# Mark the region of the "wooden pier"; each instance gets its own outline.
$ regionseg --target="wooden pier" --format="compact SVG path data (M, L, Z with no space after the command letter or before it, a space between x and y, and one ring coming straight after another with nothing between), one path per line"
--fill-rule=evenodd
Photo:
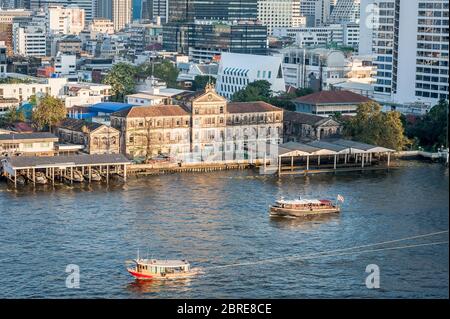
M314 141L306 144L293 142L290 142L280 145L278 151L277 172L279 176L284 175L293 175L298 174L302 175L322 173L360 171L378 169L386 169L390 167L391 155L395 151L391 149L358 142L340 139L325 141Z
M89 155L85 155L56 156L40 157L10 157L2 159L3 174L17 187L17 180L20 175L26 178L34 185L36 185L36 172L42 172L50 183L55 184L56 180L62 181L66 180L72 184L75 182L74 174L82 174L84 181L91 183L93 170L98 171L108 184L112 175L116 175L126 180L127 178L127 166L132 163L124 156L120 154L109 154Z

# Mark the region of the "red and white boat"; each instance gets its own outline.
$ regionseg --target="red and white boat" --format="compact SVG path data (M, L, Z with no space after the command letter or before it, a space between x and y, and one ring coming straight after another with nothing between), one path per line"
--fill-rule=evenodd
M189 262L185 260L168 260L146 259L138 258L129 262L134 265L130 267L127 267L127 271L135 278L140 280L167 279L171 279L186 278L194 275L199 273L198 269L191 269Z

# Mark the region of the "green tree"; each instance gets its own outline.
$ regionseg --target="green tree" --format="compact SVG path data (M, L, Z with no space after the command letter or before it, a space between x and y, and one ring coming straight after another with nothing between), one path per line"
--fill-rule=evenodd
M264 101L268 101L272 96L271 86L269 82L265 80L259 80L248 84L246 87L239 91L238 91L233 95L232 100L234 102L241 102Z
M296 97L300 97L314 93L313 89L309 88L297 88L295 92L296 96Z
M418 140L418 144L427 149L434 150L442 146L447 146L448 126L448 110L449 106L448 101L442 100L433 107L426 115L411 122L406 121L406 129L407 135L411 138L415 138Z
M113 66L104 79L103 82L105 84L111 85L112 96L112 100L117 101L123 102L124 98L126 95L134 93L135 87L135 77L138 71L136 67L130 64L126 63L118 63Z
M41 130L47 127L50 132L53 126L62 120L66 117L67 112L66 108L64 104L60 99L47 95L40 99L38 105L33 111L32 116L32 120L36 127Z
M158 60L151 63L144 63L138 67L138 73L147 76L153 76L162 80L166 83L168 87L176 88L178 87L177 80L179 71L173 63L170 60L164 59L162 60Z
M214 84L216 83L216 79L214 77L208 76L199 75L195 77L192 88L195 91L199 91L204 90L207 84L210 83Z
M3 125L9 125L13 124L17 122L22 122L26 121L24 113L22 111L15 107L14 107L10 109L0 118L0 123Z
M358 141L381 146L397 150L402 150L409 143L408 139L404 136L404 128L401 119L400 113L395 111L387 112L382 112L382 106L375 102L366 102L358 106L357 112L356 116L344 121L344 135Z

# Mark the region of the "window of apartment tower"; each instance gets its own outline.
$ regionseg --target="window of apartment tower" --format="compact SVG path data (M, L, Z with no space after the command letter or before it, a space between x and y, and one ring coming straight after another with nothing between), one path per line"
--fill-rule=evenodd
M219 110L220 113L223 113L224 109L223 107L220 107Z
M194 109L194 113L198 115L199 114L199 110L200 109L196 108Z

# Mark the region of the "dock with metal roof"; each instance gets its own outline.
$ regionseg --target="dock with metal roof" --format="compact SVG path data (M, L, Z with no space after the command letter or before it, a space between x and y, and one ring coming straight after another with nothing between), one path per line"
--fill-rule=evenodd
M277 171L279 175L307 174L325 172L352 171L386 168L390 167L390 159L391 155L395 150L379 146L343 139L329 139L323 140L313 141L305 143L289 142L279 145L278 150Z
M17 188L17 181L19 176L23 177L34 185L36 185L36 177L37 173L45 174L45 178L53 184L59 179L61 181L65 180L71 183L75 183L74 175L79 175L83 176L83 180L90 183L94 172L98 173L108 183L112 175L116 175L126 180L127 176L127 166L132 163L122 154L85 154L81 155L55 156L36 157L38 156L23 156L7 157L0 160L3 168L3 173Z

